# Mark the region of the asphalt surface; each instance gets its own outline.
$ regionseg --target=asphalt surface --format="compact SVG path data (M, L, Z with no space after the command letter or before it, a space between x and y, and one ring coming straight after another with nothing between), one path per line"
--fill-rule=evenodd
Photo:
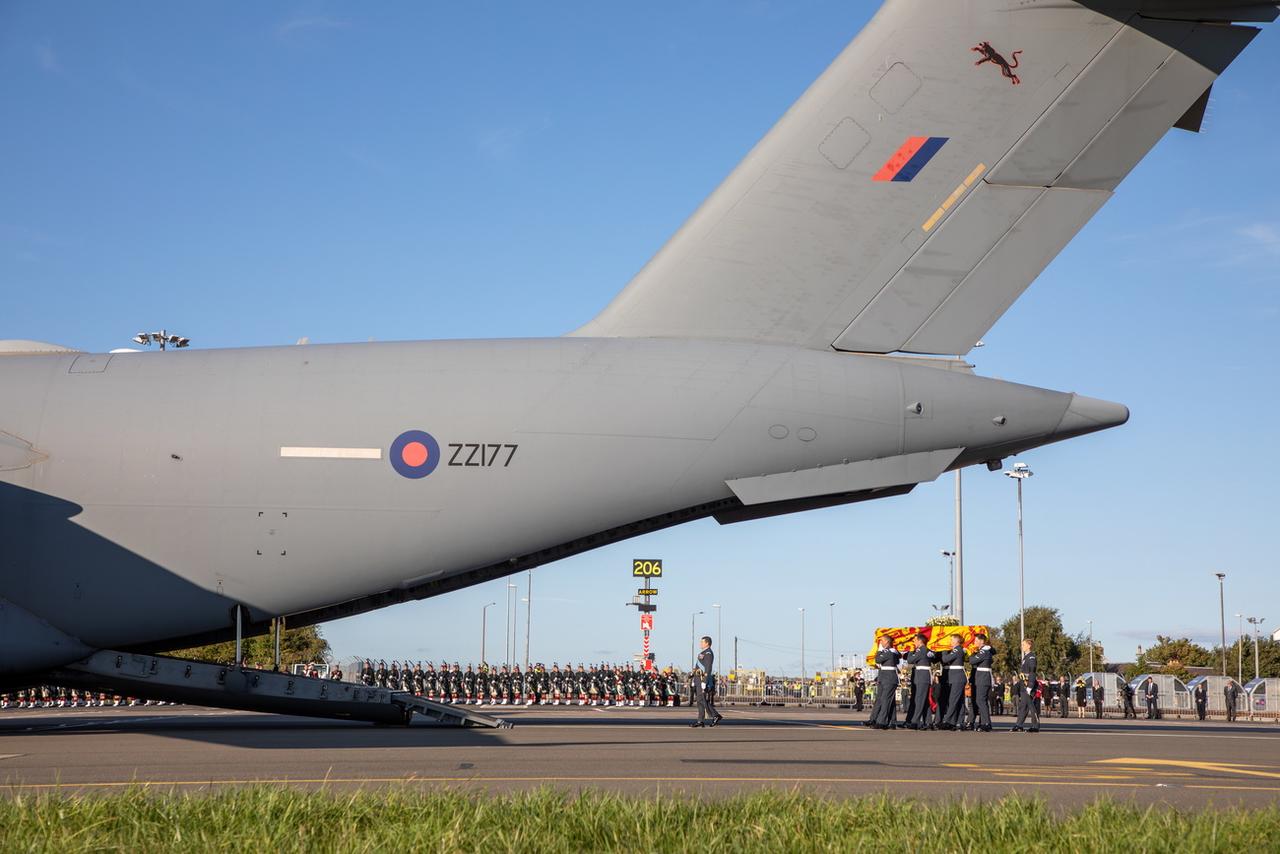
M757 707L726 707L724 723L717 728L691 729L686 709L539 707L497 711L516 725L506 730L447 728L431 724L399 728L187 707L0 711L0 793L111 791L142 783L166 789L198 791L265 782L346 789L402 785L507 791L545 786L712 797L767 788L846 796L887 792L925 798L995 798L1014 792L1033 793L1058 806L1072 806L1103 796L1144 804L1169 804L1185 808L1280 804L1280 726L1270 723L1046 719L1041 733L1007 733L1012 718L996 718L996 733L877 731L859 725L864 716L847 711Z

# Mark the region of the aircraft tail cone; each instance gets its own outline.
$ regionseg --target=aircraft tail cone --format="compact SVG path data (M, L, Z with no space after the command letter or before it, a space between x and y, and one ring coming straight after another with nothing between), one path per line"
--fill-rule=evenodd
M1130 414L1128 408L1122 404L1073 394L1069 405L1054 433L1056 439L1073 437L1121 425L1127 422Z

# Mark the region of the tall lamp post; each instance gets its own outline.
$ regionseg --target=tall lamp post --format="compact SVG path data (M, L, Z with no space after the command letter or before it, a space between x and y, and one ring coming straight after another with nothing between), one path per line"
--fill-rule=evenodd
M1017 486L1017 524L1019 559L1019 620L1020 644L1025 638L1025 606L1024 565L1023 502L1023 480L1034 475L1026 463L1015 463L1010 470L1004 472L1005 475L1016 480Z
M704 611L694 611L691 616L691 671L696 669L696 658L697 654L695 636L696 616L704 614Z
M956 556L957 552L950 550L941 550L941 555L948 560L949 566L949 588L948 597L949 601L953 603L957 602L955 582Z
M529 569L527 578L526 627L524 665L526 672L529 667L531 620L532 592L532 569Z
M807 681L807 671L805 661L805 607L799 607L800 618L801 638L801 660L800 664L801 682L801 695L803 698Z
M1089 620L1089 660L1090 662L1089 667L1090 673L1095 673L1093 653L1094 649L1093 636L1093 620Z
M1227 665L1225 639L1224 586L1225 572L1217 572L1213 574L1218 579L1220 587L1220 606L1221 650L1221 668L1223 677L1227 677Z
M714 602L712 606L715 610L717 621L717 625L715 643L719 645L722 641L721 605ZM716 678L717 684L720 684L720 657L716 656L715 660L716 664Z
M1238 648L1238 664L1237 681L1242 687L1244 683L1243 676L1243 646L1244 640L1243 625L1244 619L1242 614L1237 613L1238 623L1237 650Z
M953 612L958 618L961 624L965 624L964 607L963 545L962 484L962 469L957 468L955 474L955 526L953 550L955 554L955 585L951 595L951 601L954 606Z
M1265 617L1248 617L1247 620L1254 628L1255 673L1255 679L1261 677L1260 671L1259 648L1259 627L1264 621Z
M191 339L174 334L170 334L165 329L155 332L140 332L131 339L134 343L145 346L158 345L160 350L165 350L170 346L177 348L185 348L189 346Z
M829 609L829 631L831 666L832 673L835 671L835 658L834 635L834 607L836 603L834 601L828 603Z
M1265 622L1265 617L1254 617L1248 619L1254 626L1255 673L1255 678L1261 678L1259 652L1259 638L1260 626Z
M490 602L482 607L482 626L481 655L480 657L482 665L486 663L486 649L487 627L487 608L496 605L496 602Z
M514 583L507 582L507 610L504 634L505 648L504 664L509 667L514 659L514 620L515 612L513 606L513 597L517 587Z

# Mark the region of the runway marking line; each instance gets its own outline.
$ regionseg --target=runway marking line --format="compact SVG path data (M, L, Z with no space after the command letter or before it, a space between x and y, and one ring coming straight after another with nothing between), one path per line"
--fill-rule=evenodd
M1164 759L1118 758L1112 759L1093 760L1092 764L1118 764L1186 768L1197 770L1280 779L1280 774L1275 771L1263 771L1254 769L1275 767L1222 762Z

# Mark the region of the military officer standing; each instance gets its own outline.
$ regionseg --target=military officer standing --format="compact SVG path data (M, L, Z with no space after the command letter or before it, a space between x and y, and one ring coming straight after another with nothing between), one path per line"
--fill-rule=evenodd
M895 695L898 684L898 666L901 656L891 645L890 637L883 635L878 640L879 650L874 658L877 668L876 689L873 707L866 725L880 729L888 729L896 727Z
M943 692L947 705L946 710L942 717L942 729L956 730L961 727L964 708L966 677L964 668L965 656L961 636L952 634L949 639L950 649L941 653L941 662L943 669L942 677L945 687Z
M971 673L970 681L972 697L977 713L976 730L982 732L992 732L991 720L990 699L993 685L992 668L994 652L985 633L977 633L974 638L978 648L970 657Z
M715 693L715 678L713 670L714 656L711 637L704 635L701 639L701 650L697 657L696 681L699 689L696 693L698 705L698 719L691 725L696 727L715 726L721 721L722 716L714 707ZM710 723L706 721L710 716Z
M907 728L925 730L928 707L928 694L931 678L931 663L934 657L933 652L927 649L925 636L918 632L913 639L913 650L906 655L906 663L911 666L911 688L908 713Z
M1019 669L1017 721L1012 731L1038 732L1040 723L1035 701L1035 693L1037 689L1037 664L1031 639L1025 638L1021 645L1023 654ZM1029 715L1030 719L1029 726L1024 726Z

